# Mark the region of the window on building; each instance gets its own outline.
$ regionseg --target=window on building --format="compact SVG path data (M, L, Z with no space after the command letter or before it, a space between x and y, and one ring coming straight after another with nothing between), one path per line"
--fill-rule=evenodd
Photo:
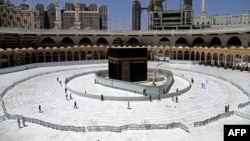
M92 25L93 23L93 18L91 17L89 17L89 24Z

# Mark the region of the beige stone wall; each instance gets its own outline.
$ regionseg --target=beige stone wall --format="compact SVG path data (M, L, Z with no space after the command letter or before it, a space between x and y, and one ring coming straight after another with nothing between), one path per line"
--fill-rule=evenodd
M39 12L36 10L22 10L22 9L18 7L14 7L0 6L0 26L5 27L21 28L32 29L36 29L40 28L39 16Z
M250 48L244 48L242 47L238 48L234 47L228 48L219 48L210 47L212 48L204 47L183 47L181 48L173 46L172 47L168 46L147 46L150 60L156 60L155 56L160 55L158 54L163 54L163 57L169 57L169 59L178 60L188 60L199 61L205 63L205 64L210 63L215 64L216 62L221 63L227 64L231 66L235 65L233 59L240 59L246 62L250 61ZM72 47L48 47L44 48L40 47L36 49L31 48L11 49L4 50L0 48L0 59L6 59L12 60L9 58L13 57L15 50L21 50L23 56L24 64L34 63L51 62L69 61L92 60L106 59L108 54L108 46L74 46Z

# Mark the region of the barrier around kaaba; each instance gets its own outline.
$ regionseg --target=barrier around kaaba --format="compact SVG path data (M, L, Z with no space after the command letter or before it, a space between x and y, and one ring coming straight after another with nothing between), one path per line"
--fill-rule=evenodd
M156 86L148 85L143 85L139 83L135 82L129 82L121 80L112 79L108 78L108 72L107 70L99 71L95 73L96 77L96 83L103 85L107 87L119 89L128 91L133 92L139 94L148 95L152 95L167 94L171 87L174 82L174 77L172 72L167 70L154 69L150 68L146 70L149 73L157 73L162 75L166 77L163 84L161 85Z
M108 53L109 51L109 58L108 56L109 62L109 78L114 79L120 80L133 82L138 81L143 81L147 80L147 48L109 48Z

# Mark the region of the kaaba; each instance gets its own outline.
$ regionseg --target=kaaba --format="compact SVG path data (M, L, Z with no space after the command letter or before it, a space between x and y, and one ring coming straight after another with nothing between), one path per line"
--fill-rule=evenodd
M138 81L143 81L147 80L147 48L110 48L108 49L109 69L109 78L133 82Z

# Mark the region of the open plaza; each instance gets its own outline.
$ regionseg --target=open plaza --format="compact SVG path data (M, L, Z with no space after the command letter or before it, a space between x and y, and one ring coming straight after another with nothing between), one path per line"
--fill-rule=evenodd
M174 82L168 93L161 96L170 95L170 97L149 99L133 100L133 98L144 97L149 97L137 93L106 87L99 84L95 84L95 72L108 69L108 63L104 60L95 60L91 61L52 63L34 64L11 68L2 69L0 77L1 81L0 89L1 93L0 125L0 132L1 140L23 140L27 141L42 140L79 140L102 141L113 140L126 141L151 140L162 141L167 139L173 141L178 140L197 141L204 140L222 141L223 137L224 125L235 124L250 124L250 109L249 102L250 92L249 72L201 65L181 64L176 64L164 62L148 62L148 68L152 68L171 71L173 74ZM67 83L68 92L65 92L65 80L72 76L76 76ZM114 96L117 100L109 100L105 98ZM21 120L20 129L18 126L17 117ZM68 90L79 91L79 95ZM22 125L23 117L25 118L25 126ZM189 85L191 83L191 88L184 92ZM104 101L100 99L100 95L104 96ZM228 105L230 106L226 113L225 109ZM125 97L130 100L121 100ZM77 108L73 107L76 101ZM41 112L39 112L39 104L41 107ZM174 99L178 96L178 102Z
M182 0L178 1L156 0L147 0L147 4L140 0L126 1L101 1L102 5L93 2L89 3L85 1L47 1L37 2L34 8L30 7L29 3L24 0L18 5L16 0L0 0L0 141L128 141L228 141L227 138L244 141L249 138L250 116L250 11L246 0L240 2L230 1ZM235 128L235 135L241 130L248 134L239 139L232 137ZM177 3L178 9L172 10L171 4ZM217 14L210 15L206 12L217 13L216 9L221 11ZM231 13L224 15L219 15L222 13ZM197 11L201 12L197 17ZM127 25L127 21L132 23Z

